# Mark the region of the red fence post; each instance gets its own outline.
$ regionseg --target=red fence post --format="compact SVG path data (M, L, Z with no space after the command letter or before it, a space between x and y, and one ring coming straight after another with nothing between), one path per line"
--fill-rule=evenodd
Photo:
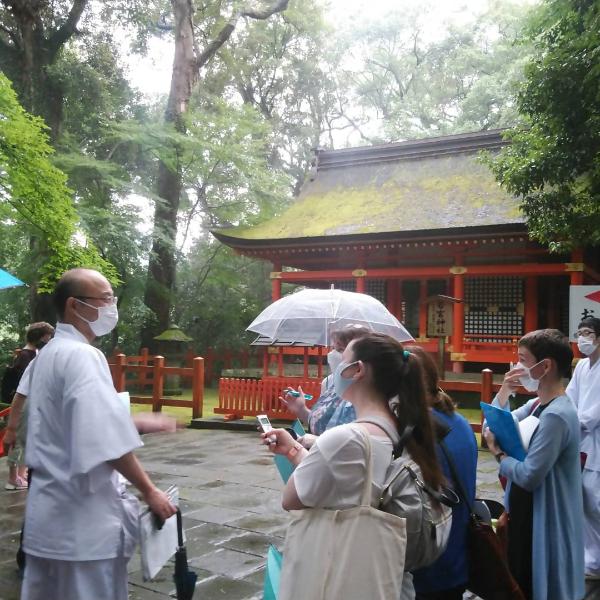
M493 395L493 372L489 369L483 369L482 372L481 397L481 401L488 404L492 403ZM484 418L483 411L481 411L480 421L481 441L481 448L487 448L487 445L483 436L483 424Z
M148 348L141 348L140 357L140 365L145 367L148 366L149 352ZM145 369L142 369L138 374L138 383L141 388L143 394L143 389L147 384L147 374Z
M162 399L164 384L164 357L160 356L154 356L153 375L153 383L152 406L153 412L161 412L162 404L161 399Z
M113 381L117 392L124 392L126 388L126 373L125 369L126 365L126 358L125 354L117 354L115 357L114 369L113 374Z
M195 357L192 362L192 418L201 418L203 415L203 400L204 378L204 359L200 357Z

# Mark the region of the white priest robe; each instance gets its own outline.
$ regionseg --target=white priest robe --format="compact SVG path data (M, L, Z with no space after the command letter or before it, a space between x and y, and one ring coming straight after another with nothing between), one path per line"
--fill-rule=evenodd
M107 463L143 445L125 406L114 389L107 361L101 352L89 344L84 336L70 324L58 323L55 335L35 362L28 395L29 409L26 454L26 464L34 470L27 500L23 548L28 556L21 600L43 598L111 600L127 596L126 564L137 543L137 526L138 502L119 485L118 473ZM111 582L111 572L118 573L122 583Z
M600 578L600 361L596 361L592 367L589 357L578 361L566 391L567 394L576 407L581 427L581 450L588 455L582 475L585 523L584 531L585 553L585 573Z

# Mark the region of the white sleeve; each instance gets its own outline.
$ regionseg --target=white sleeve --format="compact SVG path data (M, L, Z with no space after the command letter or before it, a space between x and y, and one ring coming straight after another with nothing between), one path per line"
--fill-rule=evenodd
M69 441L71 448L70 475L87 474L95 467L108 461L116 459L142 445L141 440L127 409L114 388L106 360L100 352L91 347L73 356L70 362L64 390L64 417L68 423Z
M18 386L16 392L26 397L29 395L29 391L31 375L31 372L36 359L30 361L22 375Z
M574 405L576 409L578 408L579 398L579 376L581 368L580 365L582 365L582 359L577 364L574 371L571 379L568 384L565 392L566 394Z

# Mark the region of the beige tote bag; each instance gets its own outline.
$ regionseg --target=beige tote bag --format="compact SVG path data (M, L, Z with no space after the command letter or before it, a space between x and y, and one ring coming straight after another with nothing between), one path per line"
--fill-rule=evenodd
M278 600L394 600L400 598L404 568L406 544L406 520L371 506L372 464L370 436L360 428L365 444L367 471L360 506L342 510L310 508L292 512L292 520L287 530Z

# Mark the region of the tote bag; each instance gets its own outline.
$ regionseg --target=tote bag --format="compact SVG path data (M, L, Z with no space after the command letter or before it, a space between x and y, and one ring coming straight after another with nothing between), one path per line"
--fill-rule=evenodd
M279 594L279 600L349 600L353 599L388 600L400 597L404 567L406 546L406 520L371 506L372 459L370 436L361 428L361 434L365 443L367 472L359 506L339 510L314 508L292 511L292 519L287 531Z

